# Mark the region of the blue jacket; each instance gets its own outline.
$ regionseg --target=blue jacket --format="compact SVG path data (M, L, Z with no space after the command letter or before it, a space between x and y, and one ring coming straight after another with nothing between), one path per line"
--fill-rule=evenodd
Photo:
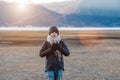
M52 50L51 45L48 41L45 41L42 45L39 53L40 57L46 57L46 62L44 63L46 63L45 67L45 71L52 71L62 69L64 70L64 65L63 54L65 56L69 56L70 53L69 50L64 42L64 40L63 42L61 39L60 44L59 50L55 51Z

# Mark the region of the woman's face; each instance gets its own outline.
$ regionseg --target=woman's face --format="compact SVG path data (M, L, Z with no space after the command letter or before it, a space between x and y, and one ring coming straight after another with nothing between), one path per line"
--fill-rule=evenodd
M59 35L55 32L53 32L49 35L52 37L53 37L53 38L58 36Z

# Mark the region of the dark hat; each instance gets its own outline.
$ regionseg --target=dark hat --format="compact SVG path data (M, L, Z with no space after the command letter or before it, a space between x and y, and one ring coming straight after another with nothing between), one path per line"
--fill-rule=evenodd
M59 32L57 27L55 26L53 26L49 28L49 35L54 32L56 32L59 36Z

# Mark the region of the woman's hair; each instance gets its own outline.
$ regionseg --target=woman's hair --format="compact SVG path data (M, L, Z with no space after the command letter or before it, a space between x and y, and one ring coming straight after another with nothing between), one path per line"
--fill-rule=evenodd
M49 35L54 32L56 32L59 36L59 31L57 27L55 26L51 26L49 29Z

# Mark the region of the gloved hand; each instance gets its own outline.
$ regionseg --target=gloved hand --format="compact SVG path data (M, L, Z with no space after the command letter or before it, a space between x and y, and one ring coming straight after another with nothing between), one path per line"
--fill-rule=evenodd
M56 43L57 50L58 49L60 48L60 43Z
M58 51L60 48L60 43L56 43L56 47Z
M52 49L54 52L57 48L57 44L55 43L53 43L51 49L52 47Z

